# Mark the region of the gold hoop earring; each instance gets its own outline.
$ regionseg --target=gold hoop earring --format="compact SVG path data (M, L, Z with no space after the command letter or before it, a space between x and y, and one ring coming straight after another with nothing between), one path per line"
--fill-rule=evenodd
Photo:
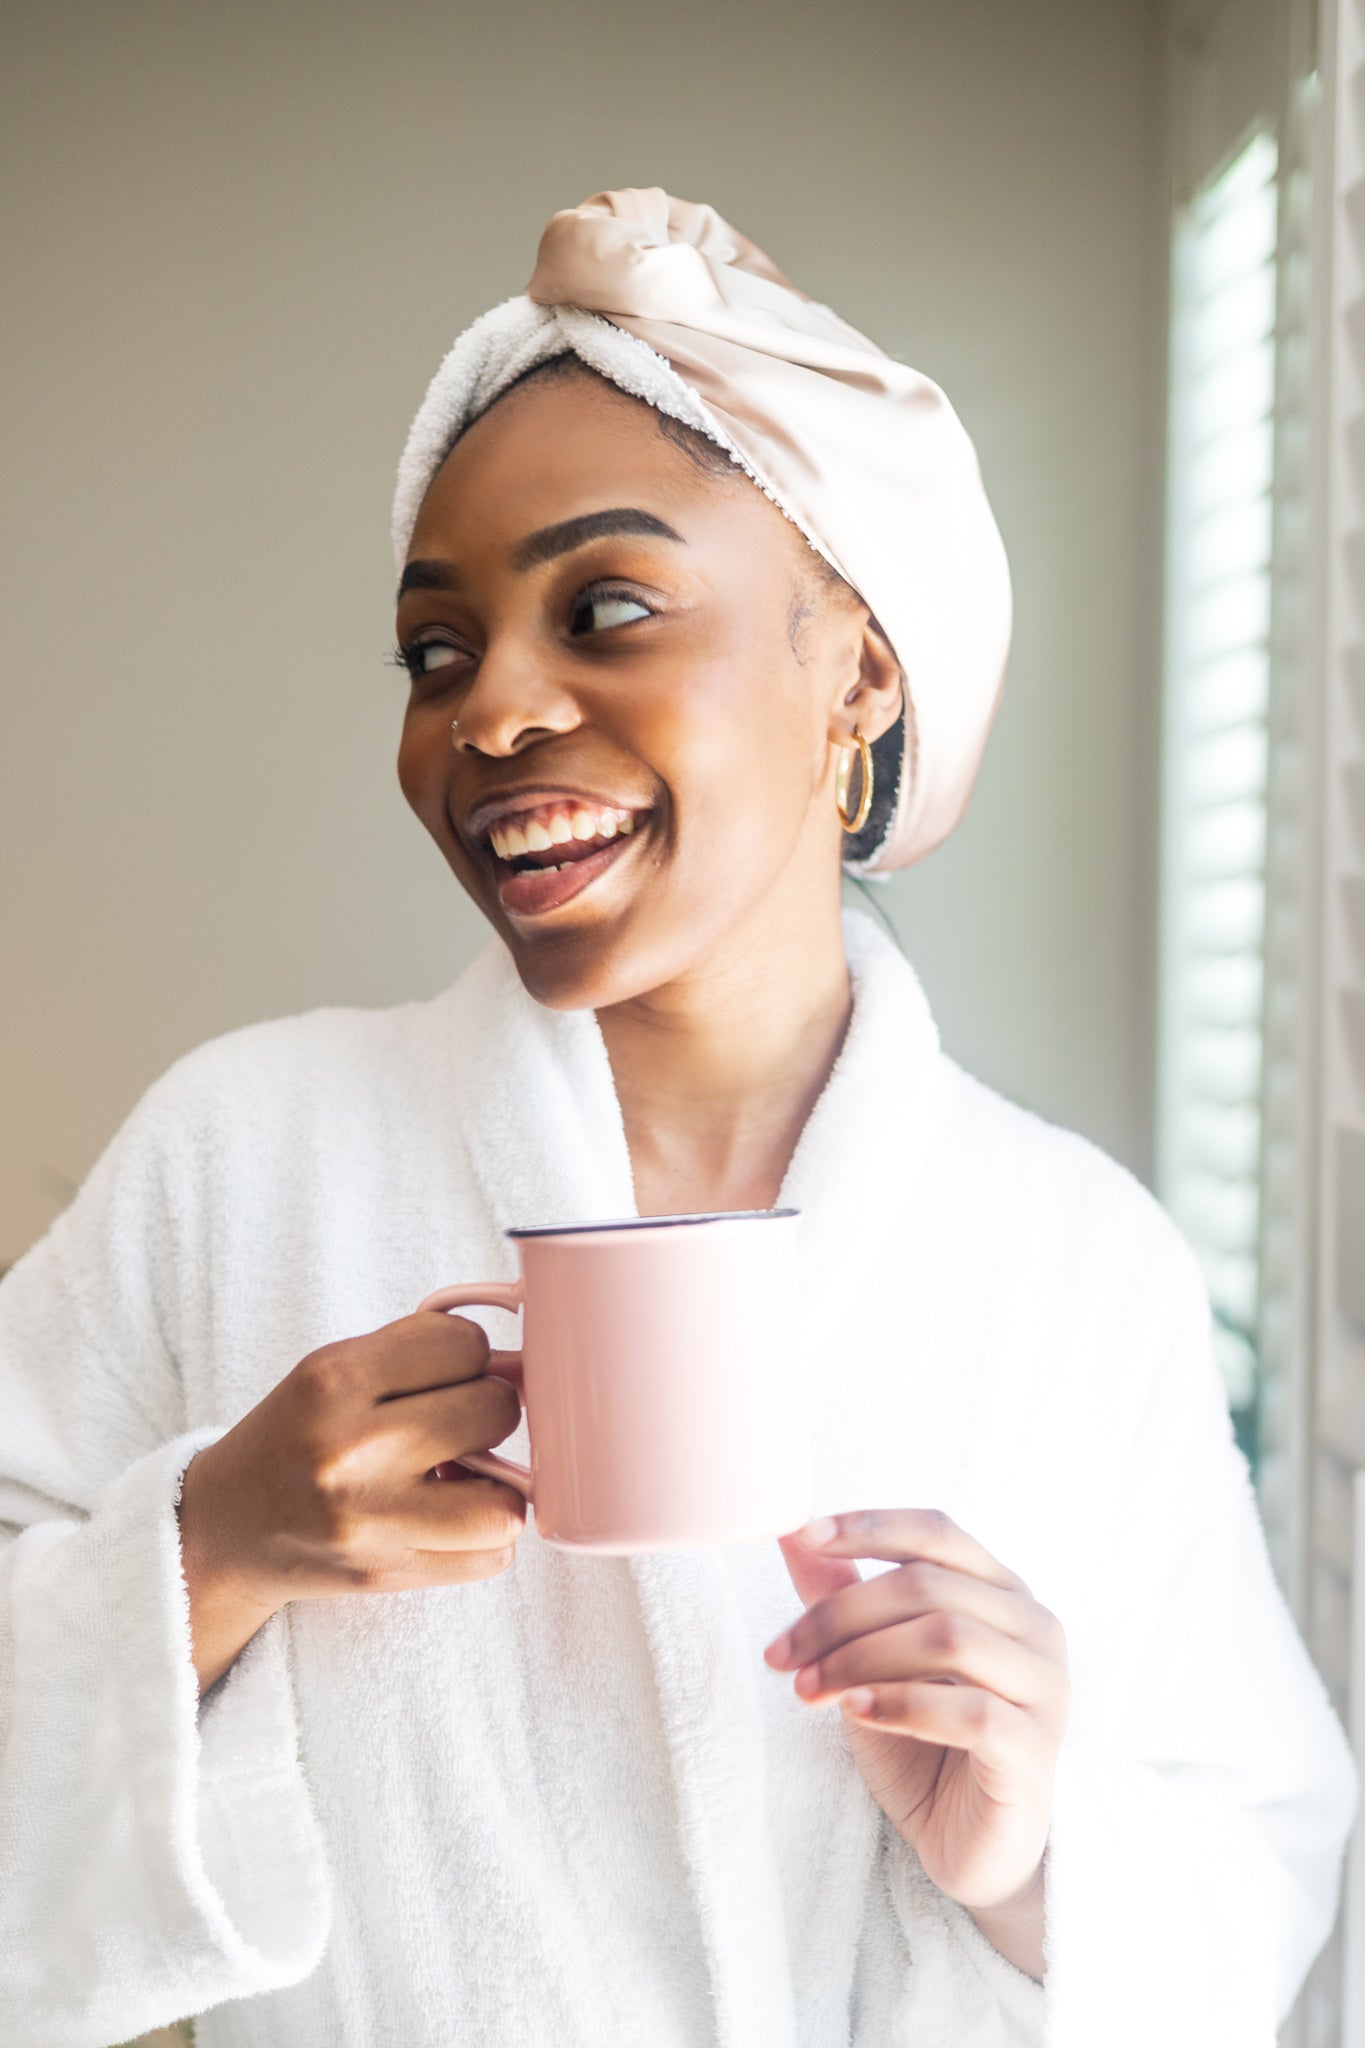
M841 756L836 779L836 806L844 833L851 835L857 834L865 825L870 811L873 791L873 766L870 747L855 725L852 746L841 749ZM849 814L848 796L855 753L861 768L861 784L858 804L855 813Z

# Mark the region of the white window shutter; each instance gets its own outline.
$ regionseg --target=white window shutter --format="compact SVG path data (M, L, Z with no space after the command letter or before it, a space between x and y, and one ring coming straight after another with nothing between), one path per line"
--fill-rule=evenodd
M1175 0L1177 76L1173 124L1181 193L1200 193L1260 124L1279 142L1269 579L1262 593L1249 588L1265 537L1265 513L1227 521L1204 552L1184 528L1188 558L1242 580L1241 596L1204 615L1222 630L1238 617L1248 644L1206 695L1210 722L1241 740L1185 779L1164 848L1168 908L1173 866L1192 875L1222 866L1225 888L1200 924L1183 904L1184 961L1162 958L1163 979L1183 979L1179 1001L1165 989L1162 1062L1177 1031L1185 1033L1185 1099L1163 1097L1161 1160L1215 1291L1219 1256L1236 1260L1254 1223L1254 1256L1224 1282L1224 1299L1253 1285L1252 1358L1257 1486L1275 1566L1365 1768L1365 0L1273 0ZM1365 2048L1365 1819L1362 1815L1343 1915L1279 2037L1279 2048ZM1265 478L1265 445L1226 457L1218 488L1248 500ZM1244 372L1221 400L1225 418L1247 418L1266 380ZM1225 298L1228 327L1251 332L1255 286ZM1235 1097L1261 1068L1255 1106ZM1191 751L1198 733L1170 725L1171 737ZM1181 441L1173 425L1173 513ZM1170 683L1190 641L1165 659ZM1264 62L1241 63L1259 34ZM1265 616L1265 648L1253 641L1256 616ZM1203 1031L1203 1062L1188 1048ZM1195 792L1208 812L1194 823Z
M1258 1487L1267 1536L1279 1575L1301 1619L1306 1607L1308 1466L1307 1393L1311 1382L1315 1316L1316 1102L1314 903L1318 885L1312 845L1315 719L1320 692L1312 626L1321 609L1320 579L1314 575L1311 538L1316 474L1312 406L1315 150L1320 124L1321 85L1316 72L1293 81L1283 115L1279 225L1271 681L1267 721L1267 830L1265 888L1261 1185L1258 1447Z
M1338 1702L1349 1713L1358 1760L1365 1764L1365 1415L1365 0L1338 0L1324 12L1323 66L1331 145L1324 153L1321 286L1317 304L1324 372L1319 427L1323 457L1325 619L1321 714L1304 774L1318 832L1313 850L1319 883L1317 1065L1319 1258L1316 1279L1315 1374L1310 1388L1313 1514L1309 1539L1308 1638ZM1353 1844L1343 1924L1334 1947L1346 1970L1341 2038L1346 2048L1365 2048L1365 1825L1362 1818ZM1322 2039L1329 2040L1332 1979L1328 1962L1314 1974Z
M1199 1256L1217 1318L1219 1355L1243 1444L1254 1455L1258 1411L1267 853L1274 567L1279 193L1277 141L1267 122L1178 211L1173 241L1162 818L1161 1016L1157 1189Z

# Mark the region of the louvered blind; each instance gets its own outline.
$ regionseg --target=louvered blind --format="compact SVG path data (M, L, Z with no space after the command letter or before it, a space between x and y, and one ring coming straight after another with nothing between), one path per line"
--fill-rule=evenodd
M1331 274L1326 306L1328 387L1324 426L1328 461L1325 699L1320 746L1322 834L1320 1161L1321 1258L1318 1276L1318 1338L1313 1437L1315 1508L1311 1547L1310 1640L1339 1702L1348 1708L1358 1760L1365 1772L1365 1279L1365 7L1360 0L1340 0L1325 22L1333 110L1330 215L1326 232ZM1353 1845L1342 1947L1346 1969L1345 2048L1365 2048L1365 1817Z
M1173 244L1165 687L1163 715L1161 1026L1158 1072L1158 1191L1199 1255L1214 1306L1220 1358L1241 1439L1252 1457L1256 1452L1265 968L1267 816L1274 511L1277 264L1277 144L1264 128L1176 216Z
M1271 655L1268 736L1265 907L1257 1420L1258 1484L1263 1518L1276 1568L1298 1614L1305 1608L1308 1447L1306 1417L1315 1314L1316 1164L1314 925L1317 882L1311 848L1314 708L1318 688L1310 655L1320 608L1319 547L1309 543L1314 485L1312 287L1313 156L1319 123L1321 83L1316 71L1293 80L1286 99L1280 148Z

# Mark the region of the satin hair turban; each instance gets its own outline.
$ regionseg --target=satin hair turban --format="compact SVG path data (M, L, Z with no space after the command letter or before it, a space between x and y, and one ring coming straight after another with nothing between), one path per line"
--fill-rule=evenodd
M943 391L794 286L762 251L710 208L651 188L606 191L550 218L527 290L484 313L460 334L434 376L409 432L399 467L391 526L396 561L401 569L424 492L457 437L518 375L568 350L615 385L710 436L760 486L864 601L897 655L903 674L903 744L894 752L895 800L876 806L876 844L849 841L848 870L873 875L909 865L943 840L965 811L1003 684L1012 618L1010 572L972 443Z

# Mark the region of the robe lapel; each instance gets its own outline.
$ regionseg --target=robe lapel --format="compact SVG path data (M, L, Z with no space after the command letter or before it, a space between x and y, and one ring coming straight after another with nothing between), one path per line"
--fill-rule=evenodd
M511 1227L631 1216L636 1213L632 1176L621 1111L600 1029L591 1011L554 1011L537 1004L523 989L506 948L498 941L485 950L452 991L451 1043L459 1134L492 1223L500 1233ZM514 1274L516 1259L509 1244L504 1253L504 1269Z
M775 1564L724 1551L650 1554L628 1559L657 1688L673 1776L681 1836L710 1968L718 2048L788 2048L800 2038L791 1989L802 1973L789 1944L804 1923L859 1915L878 1836L877 1816L839 1729L816 1740L799 1717L792 1736L827 1772L825 1842L786 1847L810 1868L779 1870L769 1755L772 1709L760 1696L762 1643L737 1591L758 1571L770 1602L793 1594L774 1544ZM937 1105L938 1038L920 983L907 963L867 918L850 912L844 922L856 1008L844 1049L801 1137L782 1190L781 1202L802 1209L802 1282L813 1343L805 1369L818 1418L824 1384L839 1374L848 1342L858 1345L858 1286L903 1240L906 1197L931 1137ZM622 1116L600 1030L593 1013L547 1011L525 994L503 946L484 954L458 986L468 1010L454 1032L462 1141L494 1227L634 1215L636 1206ZM838 1447L816 1482L838 1488ZM494 1274L516 1268L508 1245ZM805 1891L808 1909L792 1916L791 1901Z

